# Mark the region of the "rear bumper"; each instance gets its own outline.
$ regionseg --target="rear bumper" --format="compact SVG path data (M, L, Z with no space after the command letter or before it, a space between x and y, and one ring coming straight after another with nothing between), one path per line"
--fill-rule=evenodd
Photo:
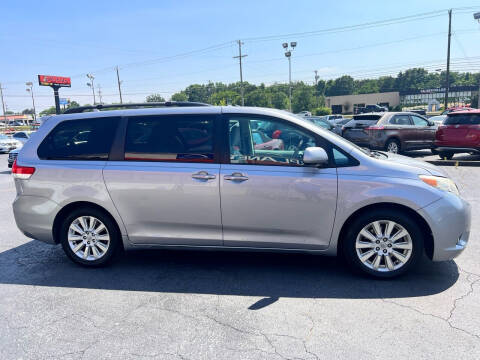
M425 207L418 211L428 223L432 231L434 242L433 256L432 261L443 261L450 260L458 256L465 248L468 242L470 233L471 215L471 209L469 204L458 196L448 193L444 197Z
M469 153L473 152L476 153L480 153L480 148L468 147L445 146L441 146L437 145L433 148L437 151L442 152L450 152L465 153Z
M58 204L46 198L37 196L20 195L16 197L13 203L13 211L15 220L18 228L28 237L42 241L47 243L54 244L53 231L53 225L55 217L59 210Z

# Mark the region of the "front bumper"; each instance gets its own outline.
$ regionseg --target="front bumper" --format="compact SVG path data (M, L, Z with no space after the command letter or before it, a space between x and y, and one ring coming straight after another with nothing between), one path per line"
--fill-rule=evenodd
M428 223L433 233L434 245L432 261L443 261L450 260L458 256L465 248L468 242L470 233L471 217L471 207L467 202L454 194L446 193L444 197L423 208L418 211Z

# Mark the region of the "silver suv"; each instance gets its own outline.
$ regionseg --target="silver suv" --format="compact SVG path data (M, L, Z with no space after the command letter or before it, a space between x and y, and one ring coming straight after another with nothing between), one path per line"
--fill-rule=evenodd
M378 277L392 277L406 272L420 260L424 252L434 261L450 260L461 253L467 244L470 226L470 207L459 195L456 185L439 169L427 163L396 155L365 150L299 117L282 111L261 108L200 106L186 103L167 103L160 107L84 112L92 108L79 108L73 113L48 118L21 150L13 167L17 196L12 206L17 225L26 236L52 244L61 244L67 255L77 263L88 266L105 265L120 249L157 248L189 248L302 252L331 255L342 254L353 268Z

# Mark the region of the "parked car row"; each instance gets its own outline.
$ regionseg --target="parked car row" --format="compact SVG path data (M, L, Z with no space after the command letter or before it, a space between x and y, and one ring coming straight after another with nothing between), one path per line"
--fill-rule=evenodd
M412 150L430 149L432 153L437 154L443 159L450 159L457 153L467 153L476 154L480 153L480 110L476 109L461 110L457 109L446 114L433 117L428 119L414 112L384 112L353 115L352 119L342 117L327 122L326 117L306 117L306 119L318 126L331 131L343 137L359 146L375 150L383 150L393 153L399 153Z

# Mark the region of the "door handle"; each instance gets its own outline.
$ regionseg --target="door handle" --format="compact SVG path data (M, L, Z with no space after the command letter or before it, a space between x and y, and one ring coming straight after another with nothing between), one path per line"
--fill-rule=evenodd
M216 178L216 176L208 173L207 171L199 171L199 172L192 175L192 178L200 180L211 180Z
M248 177L243 174L239 172L236 172L230 175L225 175L224 178L226 180L233 181L237 181L242 182L248 180Z

